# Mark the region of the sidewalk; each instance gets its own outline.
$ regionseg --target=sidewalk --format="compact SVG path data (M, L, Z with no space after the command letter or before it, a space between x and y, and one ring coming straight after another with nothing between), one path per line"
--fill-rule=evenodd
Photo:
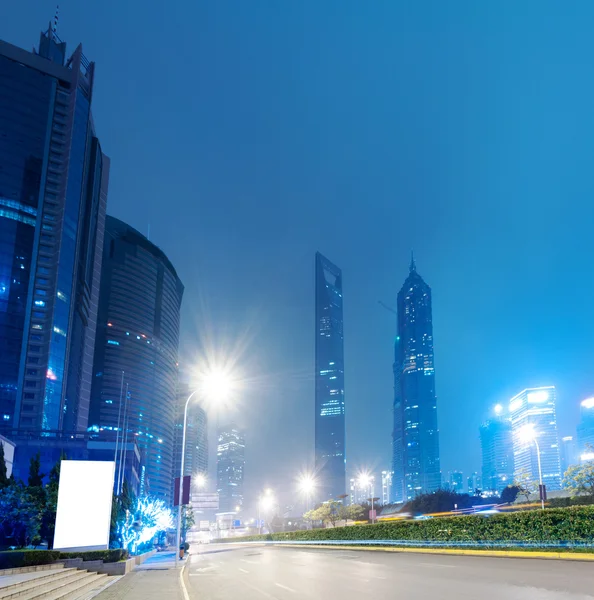
M96 596L96 600L184 600L180 582L179 570L174 569L174 552L156 554L107 589Z

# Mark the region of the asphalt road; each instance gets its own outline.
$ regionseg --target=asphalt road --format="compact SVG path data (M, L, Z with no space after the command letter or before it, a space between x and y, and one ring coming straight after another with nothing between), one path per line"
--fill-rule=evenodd
M185 578L191 600L295 600L299 599L320 600L404 599L409 600L581 600L594 599L594 564L590 562L571 562L558 560L512 559L325 549L303 549L255 546L220 546L212 544L201 547L189 557Z

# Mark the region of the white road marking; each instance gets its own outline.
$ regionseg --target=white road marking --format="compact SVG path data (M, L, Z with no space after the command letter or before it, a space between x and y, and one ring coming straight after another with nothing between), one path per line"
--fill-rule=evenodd
M240 562L242 562L250 564L259 564L259 562L258 561L254 561L245 559L240 559Z
M184 600L190 600L188 592L184 581L183 574L184 571L186 567L187 563L182 566L182 567L179 572L180 578L179 577L180 584L184 598Z
M244 569L240 568L239 567L239 571L241 571L243 573L248 573L250 572Z
M293 593L297 593L295 592L297 591L289 587L279 583L275 583L276 586L282 589L289 591Z

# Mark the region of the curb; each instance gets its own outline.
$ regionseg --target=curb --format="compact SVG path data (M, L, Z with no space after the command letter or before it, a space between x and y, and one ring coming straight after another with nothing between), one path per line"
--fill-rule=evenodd
M303 548L368 551L432 554L487 557L508 558L536 559L559 560L586 561L594 561L594 553L549 552L538 552L494 550L475 550L424 548L381 547L358 546L311 544L304 545L296 544L273 544L278 547Z

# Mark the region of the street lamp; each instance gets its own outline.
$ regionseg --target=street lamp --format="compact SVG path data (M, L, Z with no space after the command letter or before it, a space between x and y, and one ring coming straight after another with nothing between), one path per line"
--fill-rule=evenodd
M207 478L205 474L201 473L200 473L195 476L194 480L194 484L197 489L204 489L206 485L207 481Z
M265 512L269 510L274 506L275 502L272 491L269 487L264 491L264 495L258 498L258 528L260 536L262 532L261 512L262 510Z
M528 444L533 441L536 447L539 476L539 493L541 501L541 507L544 511L544 491L542 475L541 461L540 448L536 438L538 434L535 430L533 424L527 424L519 430L519 439L524 443Z
M374 503L376 499L374 496L374 476L367 473L360 473L358 480L359 486L361 489L370 488L371 490L371 499L367 499L371 501L371 517L372 525L375 521L375 516Z
M187 398L184 409L184 416L182 432L181 462L180 467L179 492L179 501L177 521L176 549L175 554L175 566L177 569L178 565L181 537L181 521L182 503L186 440L187 418L188 408L191 401L197 393L203 400L210 404L220 403L227 400L233 388L233 380L229 373L219 370L214 369L207 372L202 376L199 387L192 392ZM201 483L206 484L205 477Z
M306 514L310 509L310 500L316 486L316 481L312 474L305 474L300 477L298 484L300 491L305 494L306 502Z

